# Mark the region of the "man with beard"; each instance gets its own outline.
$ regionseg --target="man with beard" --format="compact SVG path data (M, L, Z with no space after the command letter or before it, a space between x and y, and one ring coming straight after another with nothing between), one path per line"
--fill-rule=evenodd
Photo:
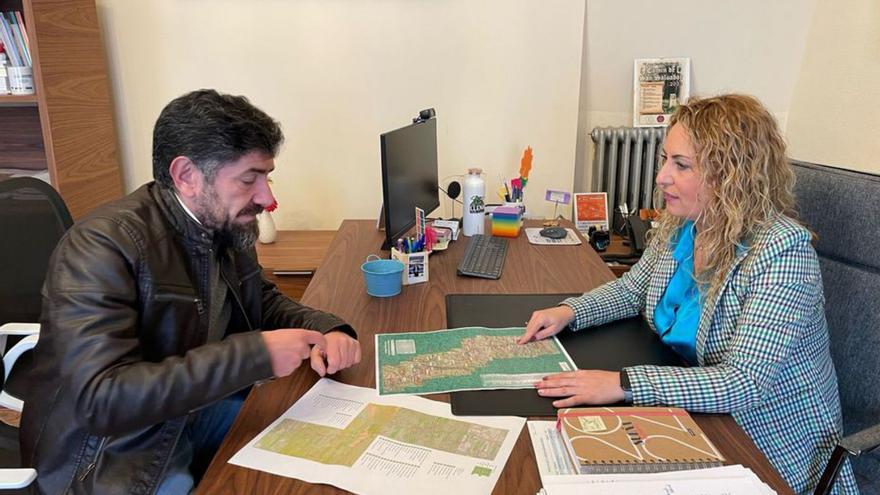
M112 203L100 207L69 230L54 252L44 286L41 334L29 376L33 384L26 396L21 428L22 462L39 470L36 487L42 493L88 493L115 494L188 493L199 480L231 424L252 383L292 373L305 359L321 377L359 362L360 349L353 329L337 317L293 302L262 277L253 246L257 236L256 215L275 201L267 180L283 137L277 122L243 98L202 89L182 96L165 106L155 125L153 140L153 174L155 181Z

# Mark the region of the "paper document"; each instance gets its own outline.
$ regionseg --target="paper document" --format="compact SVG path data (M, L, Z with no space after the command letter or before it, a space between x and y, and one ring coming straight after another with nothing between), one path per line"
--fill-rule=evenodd
M542 228L526 228L525 231L529 243L537 245L580 245L581 241L573 230L569 228L565 229L567 233L566 237L559 239L553 239L539 235Z
M425 394L469 390L533 388L535 383L547 375L576 369L575 364L555 337L522 345L515 343L524 332L523 327L494 329L482 327L464 327L450 330L388 334L377 334L375 340L377 389L381 395L404 394Z
M412 493L447 495L491 493L521 431L524 420L516 417L452 417L449 404L416 397L379 397L376 390L342 384L325 378L320 380L287 411L230 459L232 464L316 483L329 484L360 494Z
M591 474L575 474L562 444L563 440L554 421L528 421L528 428L543 488L541 493L545 495L587 495L591 494L614 495L627 495L635 493L646 495L772 495L776 492L765 484L750 470L740 465L725 466L705 469L656 473L599 475Z
M561 475L565 476L577 474L568 454L562 437L555 427L557 421L528 421L527 425L540 475L543 483L545 476L551 475L556 476Z

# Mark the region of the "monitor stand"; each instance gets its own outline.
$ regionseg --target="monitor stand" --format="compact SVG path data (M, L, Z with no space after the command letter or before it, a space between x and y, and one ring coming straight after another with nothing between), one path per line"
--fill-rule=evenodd
M380 210L376 226L376 229L380 231L385 231L385 212L384 203L380 203Z
M385 231L385 213L384 202L381 205L376 227L380 231ZM386 237L381 246L379 250L386 251L390 251L391 247L390 240Z

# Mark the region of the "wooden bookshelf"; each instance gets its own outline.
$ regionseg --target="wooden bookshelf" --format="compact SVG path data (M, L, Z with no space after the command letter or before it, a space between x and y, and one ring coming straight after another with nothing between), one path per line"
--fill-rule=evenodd
M6 107L23 106L37 106L37 96L35 95L0 95L0 106Z
M51 183L60 193L75 219L81 217L98 205L121 196L123 192L118 156L116 133L103 44L101 38L94 0L0 0L0 11L21 11L28 33L36 91L36 95L0 96L0 168L38 167L48 171Z

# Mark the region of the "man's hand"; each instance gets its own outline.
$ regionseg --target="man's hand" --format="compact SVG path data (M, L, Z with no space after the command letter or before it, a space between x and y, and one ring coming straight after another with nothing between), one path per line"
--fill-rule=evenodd
M316 331L301 329L280 329L260 332L270 356L270 361L273 373L277 377L283 377L289 375L300 365L302 361L310 356L312 346L326 346L326 340L324 335Z
M568 306L563 305L533 312L527 324L525 332L517 341L518 344L524 344L534 340L541 340L552 336L558 333L567 325L574 320L574 311Z
M331 331L324 335L327 343L323 346L317 345L312 348L311 355L311 367L321 376L333 374L338 371L349 367L360 362L361 357L360 346L358 341L342 331Z
M613 403L623 401L625 397L624 391L620 386L619 372L595 370L580 370L572 372L566 372L548 376L543 379L535 385L540 396L547 397L568 397L565 399L553 401L553 406L558 408L571 407L579 405L596 405Z

